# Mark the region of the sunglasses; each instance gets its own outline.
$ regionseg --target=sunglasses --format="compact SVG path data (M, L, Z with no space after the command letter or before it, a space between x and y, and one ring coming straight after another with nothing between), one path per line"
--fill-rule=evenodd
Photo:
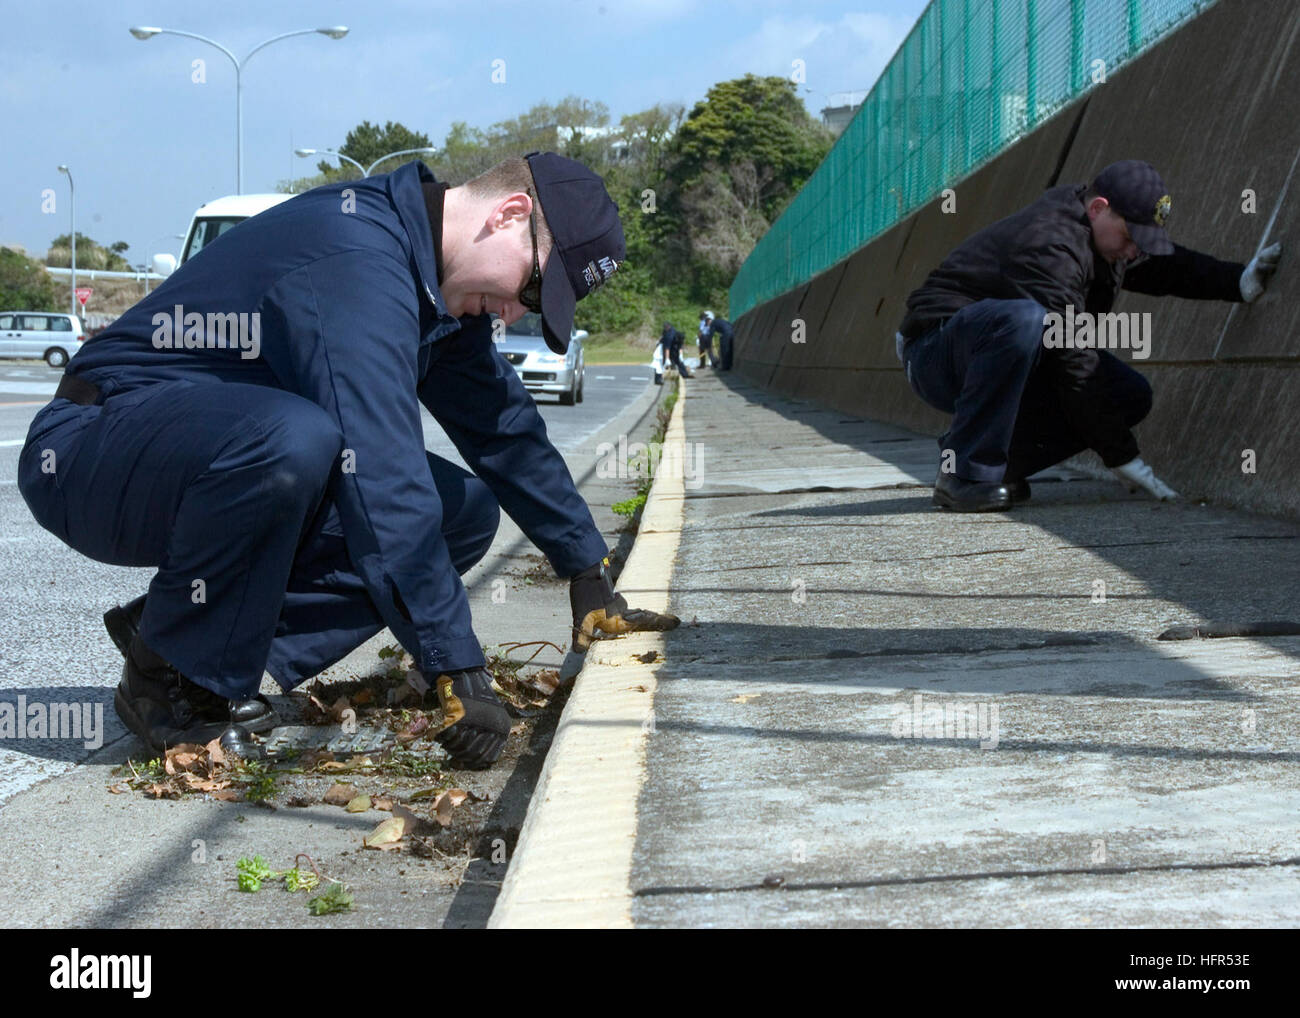
M530 279L519 293L519 303L531 312L541 313L541 290L542 276L540 268L535 214L536 204L535 199L530 214L530 230L532 246L533 269ZM532 193L528 191L531 199Z

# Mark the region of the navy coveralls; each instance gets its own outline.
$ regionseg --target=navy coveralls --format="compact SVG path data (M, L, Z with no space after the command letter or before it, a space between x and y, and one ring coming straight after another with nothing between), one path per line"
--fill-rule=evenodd
M451 317L439 290L433 239L421 185L434 178L422 164L411 163L393 173L314 189L229 230L75 355L67 371L99 387L99 404L84 406L56 397L33 421L19 464L19 487L38 522L72 547L99 562L156 567L140 626L145 644L199 684L235 700L253 695L265 668L287 690L329 666L387 625L426 675L484 664L461 576L488 550L503 507L565 577L599 562L608 550L519 376L493 347L489 316ZM473 475L425 451L418 404L426 406L473 470Z
M733 328L727 320L715 317L709 329L709 336L719 336L720 370L732 370L732 356Z

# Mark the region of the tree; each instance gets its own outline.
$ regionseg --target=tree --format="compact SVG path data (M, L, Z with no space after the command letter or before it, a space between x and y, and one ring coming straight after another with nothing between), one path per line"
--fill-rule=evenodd
M0 308L18 310L57 311L62 309L62 302L57 293L54 281L40 263L11 248L0 248Z
M373 162L390 153L432 146L429 137L422 133L414 132L397 122L387 121L382 128L364 120L360 125L349 131L343 144L336 150L368 168ZM360 175L356 168L345 162L340 168L331 160L322 160L317 167L330 179L355 179ZM390 164L387 162L376 168L376 172L388 172L396 168L401 162L395 161ZM419 157L412 155L403 160L408 161Z

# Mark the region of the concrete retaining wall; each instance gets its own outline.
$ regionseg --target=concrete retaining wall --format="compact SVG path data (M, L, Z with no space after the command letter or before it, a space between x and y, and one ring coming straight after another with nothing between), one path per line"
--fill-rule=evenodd
M1268 293L1252 306L1123 294L1115 310L1152 312L1152 356L1134 364L1150 378L1156 395L1153 413L1136 431L1143 455L1172 486L1186 494L1264 512L1300 517L1300 168L1300 6L1292 0L1223 0L956 186L956 212L944 214L937 199L815 279L747 312L736 322L736 370L775 391L937 435L945 429L948 417L930 409L910 391L894 353L894 336L907 296L956 245L975 231L1031 202L1051 183L1087 182L1104 165L1121 158L1144 158L1158 167L1174 198L1169 230L1178 243L1228 260L1249 261L1276 211L1268 236L1288 244L1281 267ZM1255 192L1257 212L1243 213L1243 190ZM1255 453L1256 474L1243 473L1243 450ZM795 318L805 322L806 342L792 342Z

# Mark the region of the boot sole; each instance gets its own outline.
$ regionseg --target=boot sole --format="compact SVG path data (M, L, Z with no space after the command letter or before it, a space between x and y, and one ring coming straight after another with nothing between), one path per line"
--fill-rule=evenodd
M1005 511L1011 508L1013 503L1009 501L989 504L973 504L957 502L935 492L931 503L934 507L950 511L961 512L990 512Z

